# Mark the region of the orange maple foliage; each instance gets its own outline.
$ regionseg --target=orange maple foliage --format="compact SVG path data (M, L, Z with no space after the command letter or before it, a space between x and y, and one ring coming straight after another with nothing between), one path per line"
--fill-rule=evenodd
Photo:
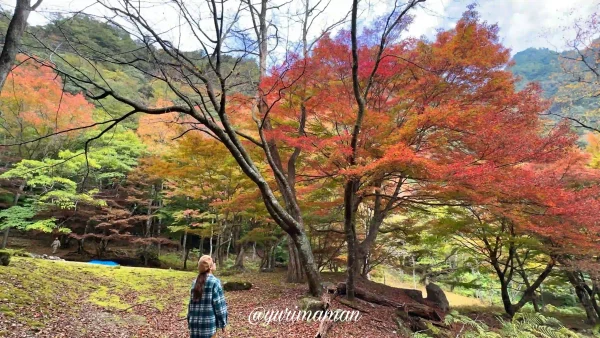
M574 189L563 173L567 170L583 174L585 165L575 145L576 136L565 122L549 129L539 116L550 106L542 97L538 86L530 85L520 91L516 91L515 78L506 68L510 63L510 52L499 43L498 27L480 21L476 12L467 11L454 29L438 33L434 41L405 40L389 46L375 75L367 102L367 112L360 132L357 165L348 165L350 133L354 125L356 107L352 86L350 48L346 31L334 38L326 37L319 42L309 59L292 58L272 72L272 76L260 84L268 105L273 127L267 134L269 138L290 149L298 148L303 151L299 177L311 178L360 177L361 187L356 193L356 201L381 212L419 206L456 204L494 206L492 212L512 218L521 228L560 242L563 231L570 244L586 239L589 245L596 246L594 220L586 216L585 210L598 204L596 188ZM366 42L359 51L359 73L362 89L367 86L367 80L375 63L373 48ZM538 208L532 214L531 204ZM306 126L300 131L301 122Z
M94 106L85 100L84 95L78 94L74 95L63 91L63 84L60 77L49 68L19 56L20 64L13 69L9 75L0 96L0 111L2 111L2 125L6 143L21 143L52 135L58 132L65 132L39 141L20 145L18 149L19 156L23 158L40 158L65 147L85 131L81 129L70 131L70 130L94 124L93 115Z

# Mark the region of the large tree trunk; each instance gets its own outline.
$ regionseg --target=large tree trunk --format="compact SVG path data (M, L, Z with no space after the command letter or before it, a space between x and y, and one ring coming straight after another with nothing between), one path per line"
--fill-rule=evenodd
M304 281L304 273L299 254L295 244L290 235L287 236L288 242L288 251L289 257L287 273L287 282L294 283L300 283Z
M240 245L239 251L238 251L234 266L234 268L243 270L245 268L244 265L244 261L245 249L244 245Z
M30 0L17 0L16 3L15 9L7 30L2 51L0 55L0 93L4 85L7 77L14 63L18 50L18 46L21 42L22 37L27 25L27 21L31 11L33 11L41 4L42 0L37 0L33 6Z
M291 236L298 251L302 265L304 269L307 278L310 294L316 297L321 297L322 292L320 275L315 262L308 236L302 228L299 231Z
M263 131L271 129L270 119L267 117L268 107L261 91L258 87L256 95L256 107L258 111L264 118L259 124L259 134L266 147L264 147L266 158L275 175L275 179L285 203L285 208L288 214L293 220L286 220L287 216L277 215L276 209L278 204L275 197L270 193L265 198L265 205L279 226L286 231L292 240L300 258L300 263L306 274L311 295L321 296L320 275L314 260L310 243L304 229L304 226L295 194L295 162L300 149L296 149L288 161L287 170L284 169L275 140L266 138ZM259 6L248 3L251 7L258 46L259 76L259 84L267 74L268 40L268 33L269 25L267 21L268 0L261 0Z
M570 271L566 271L566 275L569 281L574 288L577 296L580 301L586 312L587 317L590 324L594 325L599 322L599 317L597 312L596 312L591 299L584 285L586 283L581 278L578 272Z

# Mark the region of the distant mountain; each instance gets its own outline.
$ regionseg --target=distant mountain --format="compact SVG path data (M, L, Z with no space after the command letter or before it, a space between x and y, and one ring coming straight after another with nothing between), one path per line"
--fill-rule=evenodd
M563 75L559 60L559 54L546 48L529 48L525 50L517 53L513 57L514 64L510 70L522 79L519 84L521 88L526 84L532 82L538 82L544 91L544 95L549 98L553 97L556 93L560 84L557 78Z
M521 88L531 82L539 82L545 97L554 101L550 111L558 115L571 117L590 125L597 126L600 109L600 99L591 95L599 90L593 85L586 85L576 82L571 75L566 73L561 66L561 56L576 56L575 51L564 51L560 53L544 48L530 48L515 54L513 58L514 64L510 69L520 80L517 86ZM576 130L582 134L588 131L580 127ZM580 71L588 71L582 67Z

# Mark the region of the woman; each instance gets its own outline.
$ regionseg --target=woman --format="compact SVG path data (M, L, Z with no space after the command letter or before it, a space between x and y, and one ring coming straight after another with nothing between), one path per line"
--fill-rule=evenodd
M207 338L216 337L217 328L221 328L224 333L227 322L227 307L221 283L212 273L216 267L210 256L205 255L200 258L198 265L199 275L192 284L191 295L188 310L188 326L191 338Z

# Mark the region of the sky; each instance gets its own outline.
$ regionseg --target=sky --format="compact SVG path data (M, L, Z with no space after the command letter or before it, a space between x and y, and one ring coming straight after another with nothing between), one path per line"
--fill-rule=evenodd
M578 18L583 18L600 9L600 0L427 0L422 7L413 12L415 19L407 34L416 37L424 36L432 38L437 30L451 28L469 4L475 3L482 19L499 25L501 40L504 45L511 49L513 54L530 47L544 47L556 50L563 50L565 41L573 33L567 28ZM45 23L52 12L70 12L82 10L95 14L101 10L97 7L89 7L95 0L44 0L38 12L31 15L29 22L34 25ZM155 0L145 0L146 3L154 3L153 8L147 12L153 23L167 30L173 27L168 24L178 21L176 12L161 4L169 1ZM317 23L322 27L342 17L350 8L351 0L331 0L331 3ZM385 11L387 0L362 0L362 17L365 21L375 17ZM181 44L191 49L196 48L183 31ZM15 0L0 0L2 7L9 10L14 6ZM286 30L291 37L297 32L297 27L290 27ZM272 0L276 2L283 2L286 0ZM286 20L282 16L279 20ZM191 4L195 1L188 0Z

